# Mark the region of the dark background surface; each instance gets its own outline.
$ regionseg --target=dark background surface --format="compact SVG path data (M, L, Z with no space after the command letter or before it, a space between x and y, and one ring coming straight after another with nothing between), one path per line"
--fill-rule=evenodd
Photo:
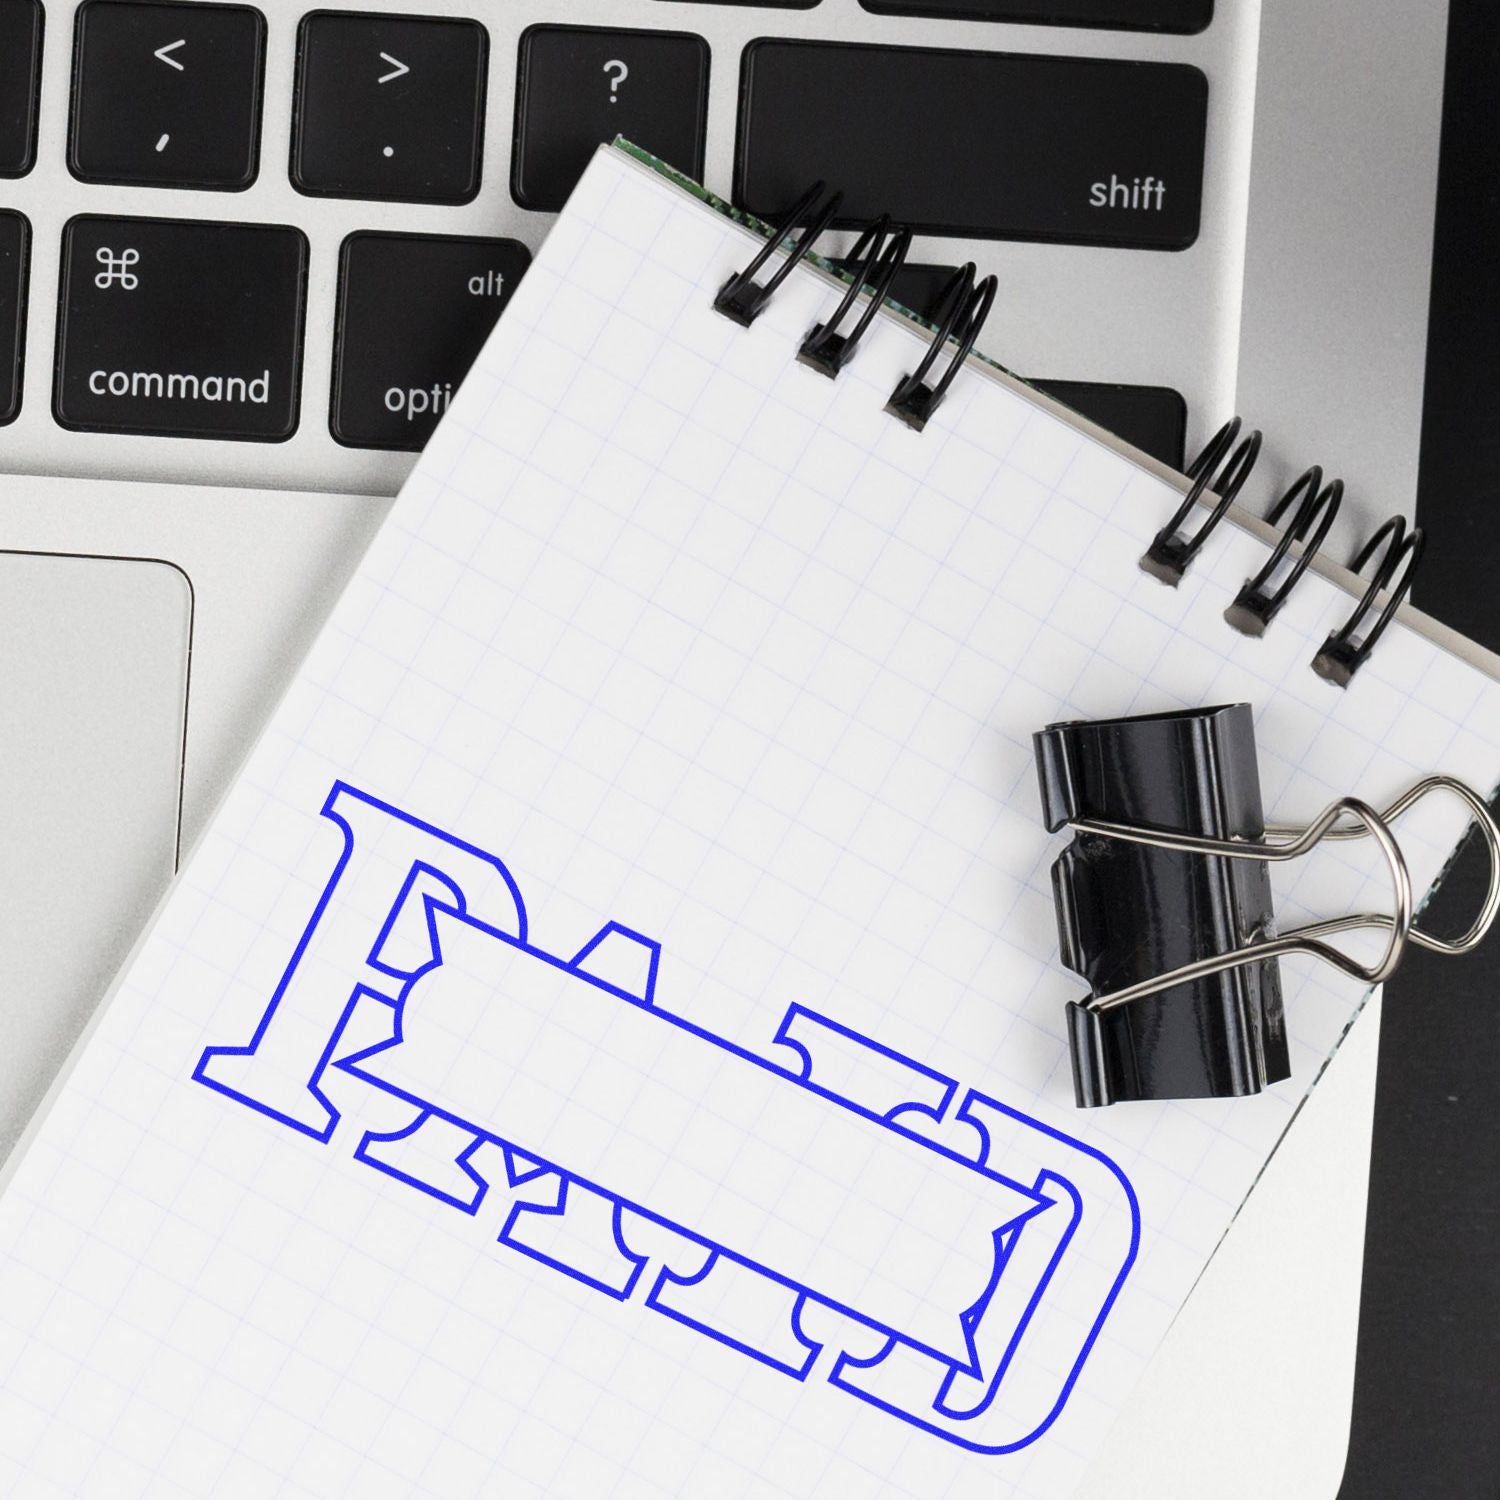
M1415 952L1385 989L1352 1435L1341 1500L1466 1500L1500 1496L1500 935L1492 935L1477 954L1459 960ZM1417 606L1500 651L1500 5L1493 0L1452 0L1418 512L1429 539L1413 592ZM1431 913L1438 930L1456 932L1484 895L1485 861L1469 848Z

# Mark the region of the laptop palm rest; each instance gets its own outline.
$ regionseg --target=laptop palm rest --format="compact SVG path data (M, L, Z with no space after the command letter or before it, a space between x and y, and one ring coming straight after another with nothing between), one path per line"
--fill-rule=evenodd
M0 997L7 1044L0 1048L0 1160L9 1151L146 920L174 869L177 856L193 595L187 576L167 562L0 551Z

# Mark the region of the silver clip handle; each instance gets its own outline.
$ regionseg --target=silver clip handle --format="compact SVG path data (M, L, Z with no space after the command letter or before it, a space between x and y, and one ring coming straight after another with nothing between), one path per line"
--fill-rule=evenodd
M1325 838L1340 840L1375 837L1390 869L1395 896L1393 913L1355 914L1314 923L1188 964L1085 1002L1088 1009L1104 1012L1191 981L1280 956L1302 953L1321 959L1352 978L1377 985L1396 971L1409 941L1436 952L1458 955L1472 950L1484 938L1500 908L1500 830L1483 799L1469 785L1449 776L1435 775L1422 779L1380 813L1358 798L1344 797L1329 805L1305 830L1271 824L1266 834L1287 837L1285 843L1179 834L1127 824L1081 819L1069 822L1075 831L1171 851L1277 863L1300 857ZM1486 896L1476 920L1461 938L1448 941L1415 926L1411 873L1389 824L1433 791L1449 791L1465 802L1487 845L1491 874ZM1386 930L1391 934L1379 961L1366 966L1321 939L1341 932L1370 928Z

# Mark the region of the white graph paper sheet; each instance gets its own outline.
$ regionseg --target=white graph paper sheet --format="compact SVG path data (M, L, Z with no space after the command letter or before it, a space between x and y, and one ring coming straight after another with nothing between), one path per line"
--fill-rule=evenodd
M749 331L713 312L712 293L757 247L751 233L617 149L596 158L14 1171L0 1207L0 1491L11 1497L714 1497L1051 1497L1066 1494L1363 998L1356 987L1298 959L1283 964L1296 1075L1250 1100L1074 1108L1063 1009L1082 987L1061 965L1030 736L1048 721L1248 700L1255 708L1267 806L1296 821L1348 790L1379 804L1434 768L1489 788L1500 765L1500 687L1424 637L1397 628L1345 692L1321 682L1307 659L1351 601L1311 576L1262 640L1241 638L1221 616L1264 546L1227 526L1175 591L1141 573L1136 559L1179 500L1170 483L991 371L971 365L920 435L881 410L927 335L884 315L836 382L796 364L797 343L840 296L821 271L801 267ZM1281 922L1386 904L1377 856L1350 843L1275 872ZM1401 825L1420 889L1436 879L1463 821L1435 798Z

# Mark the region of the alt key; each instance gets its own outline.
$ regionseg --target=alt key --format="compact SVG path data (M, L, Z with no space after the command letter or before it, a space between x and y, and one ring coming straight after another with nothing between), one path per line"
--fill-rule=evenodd
M330 429L336 440L350 446L417 451L425 444L530 262L526 246L511 239L358 232L347 237L342 248Z

